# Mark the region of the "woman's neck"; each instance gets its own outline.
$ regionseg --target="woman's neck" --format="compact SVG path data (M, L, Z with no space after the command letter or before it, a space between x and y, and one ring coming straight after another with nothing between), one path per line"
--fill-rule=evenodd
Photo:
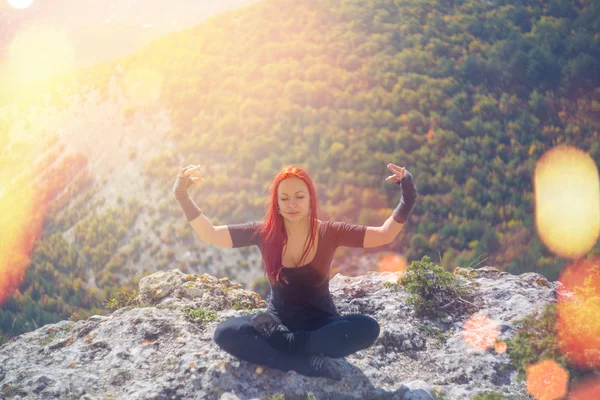
M305 237L309 234L310 226L310 220L307 216L305 219L295 222L291 222L284 219L284 225L288 238L301 238ZM317 227L318 225L318 221L315 221Z

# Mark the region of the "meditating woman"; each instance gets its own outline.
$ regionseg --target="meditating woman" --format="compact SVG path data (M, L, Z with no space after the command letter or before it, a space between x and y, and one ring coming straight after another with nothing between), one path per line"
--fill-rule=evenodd
M180 169L173 190L189 222L201 240L227 249L256 245L261 252L265 271L271 287L271 293L266 312L231 318L221 323L215 331L214 340L220 348L239 359L285 371L293 370L306 376L341 380L340 368L332 358L340 358L370 347L379 335L380 327L376 320L365 314L339 315L329 290L330 266L336 248L342 246L370 248L390 243L402 229L415 203L417 192L410 171L393 164L387 164L391 174L385 179L395 182L401 187L402 197L398 206L381 227L364 226L335 221L322 221L317 219L317 200L315 188L310 177L302 168L291 165L283 168L274 178L264 220L231 225L213 226L189 197L187 190L196 181L202 182L201 165L192 165Z

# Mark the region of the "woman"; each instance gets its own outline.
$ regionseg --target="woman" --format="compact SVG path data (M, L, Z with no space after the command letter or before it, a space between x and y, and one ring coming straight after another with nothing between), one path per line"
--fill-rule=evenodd
M188 220L201 240L223 247L234 248L255 245L260 249L266 274L271 286L271 294L266 313L236 317L220 323L215 332L214 341L225 351L240 359L285 371L293 370L307 376L327 377L336 380L341 380L340 368L330 357L344 357L371 346L379 335L380 325L371 317L361 314L339 315L329 292L329 268L335 249L340 246L369 248L390 243L402 228L414 205L417 194L410 172L393 164L387 164L393 175L386 178L402 186L402 200L382 227L364 226L332 221L317 220L317 199L313 182L303 169L293 165L285 167L278 173L273 182L264 222L258 221L232 225L214 226L188 196L187 190L194 182L202 181L201 166L193 165L180 169L173 190Z

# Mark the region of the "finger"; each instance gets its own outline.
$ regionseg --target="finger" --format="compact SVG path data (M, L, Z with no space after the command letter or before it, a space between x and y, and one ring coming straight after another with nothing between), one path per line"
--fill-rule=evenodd
M197 169L196 166L195 166L192 165L185 168L184 172L186 175L190 175L192 173Z
M182 177L185 176L186 169L187 167L186 168L180 167L180 169L178 173L178 176Z

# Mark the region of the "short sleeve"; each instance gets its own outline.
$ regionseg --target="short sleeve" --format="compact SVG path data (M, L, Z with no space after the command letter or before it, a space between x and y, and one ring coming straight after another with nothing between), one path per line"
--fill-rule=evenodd
M331 227L333 234L333 242L335 247L343 246L352 247L363 247L365 234L368 226L351 224L343 222L335 221L331 223Z
M261 226L261 222L256 221L240 224L227 225L232 241L232 248L246 247L248 246L255 245L259 246L260 240L259 233L259 229Z

